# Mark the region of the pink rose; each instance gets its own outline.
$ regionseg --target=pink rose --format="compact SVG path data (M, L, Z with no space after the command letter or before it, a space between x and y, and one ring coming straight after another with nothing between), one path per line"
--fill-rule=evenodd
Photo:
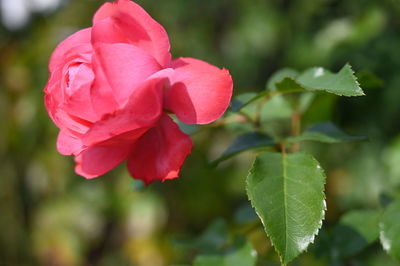
M105 3L95 14L92 27L79 31L60 43L53 53L49 62L50 77L45 90L45 105L50 116L60 130L57 142L57 149L62 154L75 156L77 173L87 178L97 177L109 171L126 160L128 169L132 177L143 180L147 185L153 181L177 178L185 158L191 153L192 143L191 138L180 130L167 113L174 113L180 121L190 124L205 124L214 121L224 113L230 102L233 84L229 72L225 69L220 69L203 61L192 58L171 59L169 39L163 27L154 20L138 5L128 0L119 0L113 3Z

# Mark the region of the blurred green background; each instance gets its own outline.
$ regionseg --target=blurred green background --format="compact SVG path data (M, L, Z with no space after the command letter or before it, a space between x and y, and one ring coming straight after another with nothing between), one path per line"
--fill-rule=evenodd
M247 237L259 254L258 265L279 265L279 261L259 224L250 231L240 228L240 221L255 216L249 209L244 187L246 175L254 157L252 153L240 155L213 169L207 164L225 149L236 134L230 127L205 130L194 136L195 148L183 167L181 178L144 187L131 179L123 165L99 179L85 180L73 172L73 159L57 154L55 143L57 130L48 117L43 104L43 89L47 79L47 65L50 54L60 41L77 30L91 25L92 14L105 1L91 0L49 1L1 0L0 59L0 265L156 265L191 264L199 248L192 244L200 239L218 243L221 232L213 232L215 227ZM196 57L230 70L234 80L235 95L246 92L263 90L269 75L284 66L301 70L313 66L322 66L337 72L347 61L353 66L366 93L365 97L341 99L334 96L320 96L304 119L306 125L315 121L332 120L350 133L368 135L371 141L336 145L310 145L306 147L319 159L327 174L328 213L321 235L329 235L329 230L348 209L379 208L381 201L400 195L400 65L400 2L396 0L263 0L142 0L137 2L165 27L170 37L173 56ZM399 265L388 257L376 243L361 253L335 261L329 256L310 251L294 261L292 265Z

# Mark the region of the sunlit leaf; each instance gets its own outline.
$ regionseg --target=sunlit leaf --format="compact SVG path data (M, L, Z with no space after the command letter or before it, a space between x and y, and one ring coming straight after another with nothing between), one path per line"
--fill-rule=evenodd
M289 142L312 141L327 143L336 143L346 141L356 141L367 140L368 138L364 136L352 136L345 133L334 125L333 123L329 122L321 122L323 123L318 123L314 125L302 133L300 136L287 138Z
M244 107L262 98L291 93L311 91L323 91L341 96L362 96L364 94L350 65L346 64L338 73L333 73L321 67L315 67L307 70L300 74L296 71L291 69L284 69L279 71L272 75L267 84L267 90L261 92L246 100L233 99L231 106L231 111L236 112Z
M247 193L252 204L262 221L266 231L281 258L282 262L286 264L295 258L302 252L307 249L308 245L312 243L321 226L325 211L325 197L324 192L325 174L317 161L310 155L303 153L285 154L266 152L257 156L256 160L251 170L247 180Z
M310 69L306 71L297 77L296 81L302 86L308 90L321 90L325 91L341 96L360 96L364 95L364 94L358 83L353 71L348 63L337 73L333 73L323 68L319 67Z
M389 205L385 210L381 219L380 226L380 240L383 247L385 251L395 259L400 260L400 204L400 200L397 200Z
M233 156L239 153L249 150L267 146L272 146L276 144L274 140L270 137L262 133L256 132L250 132L252 133L247 133L240 136L232 142L232 143L222 155L217 159L212 162L212 165L216 165L221 162L232 157Z

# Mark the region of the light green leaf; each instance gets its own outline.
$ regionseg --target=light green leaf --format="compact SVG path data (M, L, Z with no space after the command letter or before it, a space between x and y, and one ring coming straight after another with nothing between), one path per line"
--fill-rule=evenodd
M322 224L326 207L324 191L325 175L318 162L310 155L303 153L285 154L266 152L257 156L256 160L251 170L247 180L247 192L250 200L258 215L262 221L266 232L270 238L272 243L280 256L283 264L287 264L307 248L309 244L313 242L314 238Z
M297 71L290 69L283 69L272 75L267 84L267 90L261 92L244 101L235 98L232 102L231 107L232 112L237 112L244 107L262 98L298 92L315 91L323 91L341 96L362 96L364 94L350 65L346 64L338 73L333 73L321 67L315 67L305 71L299 75Z
M357 211L352 211L345 214L340 220L340 224L348 226L353 229L363 237L368 244L370 244L379 238L379 221L380 215L378 211L374 210L355 210Z
M400 261L400 200L397 200L389 205L385 210L381 219L380 226L380 240L383 247L386 252L394 258Z
M193 266L222 266L224 265L224 261L222 256L218 255L199 255L195 260L193 264Z
M321 90L325 91L341 96L361 96L365 94L360 87L354 74L354 73L349 64L347 64L337 73L333 73L320 67L310 69L302 73L296 80L299 84L308 90Z
M302 133L300 136L288 138L288 142L294 143L292 142L310 141L314 141L326 143L336 143L346 141L356 141L367 140L368 138L364 136L352 136L345 133L338 128L331 122L321 122L323 123L318 123L314 125Z
M262 109L261 116L261 120L262 124L269 122L272 120L287 119L291 117L293 111L293 107L291 105L289 101L282 96L277 96L268 100L264 105Z
M335 257L335 259L347 257L356 254L378 239L379 235L379 221L380 215L378 211L370 210L357 210L345 214L333 231L332 252L331 252Z
M266 87L268 90L275 91L279 90L276 85L286 78L290 78L291 80L295 80L299 73L298 71L290 68L286 68L279 70L273 74L271 76L267 83L267 87Z
M212 255L201 255L197 256L192 266L254 266L256 262L257 256L256 252L251 245L247 242L243 242L241 245L237 246L221 255L214 254Z
M249 150L268 146L272 146L276 144L274 140L269 136L262 133L256 132L250 132L252 133L247 133L240 136L235 140L232 143L222 155L211 163L214 166L223 161L230 158L239 153Z

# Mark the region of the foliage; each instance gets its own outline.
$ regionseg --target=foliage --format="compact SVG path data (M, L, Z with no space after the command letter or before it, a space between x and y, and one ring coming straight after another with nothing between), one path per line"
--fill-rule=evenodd
M141 182L131 180L122 167L101 178L88 181L78 177L72 172L73 162L58 155L54 147L56 132L44 111L42 90L47 78L47 64L50 53L57 43L76 30L91 25L91 15L103 1L69 0L52 13L34 13L26 27L14 32L0 26L0 170L0 204L0 265L199 265L280 265L281 261L290 265L399 265L399 225L400 173L398 163L400 151L399 139L400 57L398 50L400 43L399 20L400 10L395 0L328 1L308 0L283 1L205 0L138 1L170 34L174 54L199 58L230 70L235 84L235 97L225 117L213 124L197 127L181 125L194 139L195 148L183 169L180 179L145 187ZM322 215L324 197L327 204L324 221Z

